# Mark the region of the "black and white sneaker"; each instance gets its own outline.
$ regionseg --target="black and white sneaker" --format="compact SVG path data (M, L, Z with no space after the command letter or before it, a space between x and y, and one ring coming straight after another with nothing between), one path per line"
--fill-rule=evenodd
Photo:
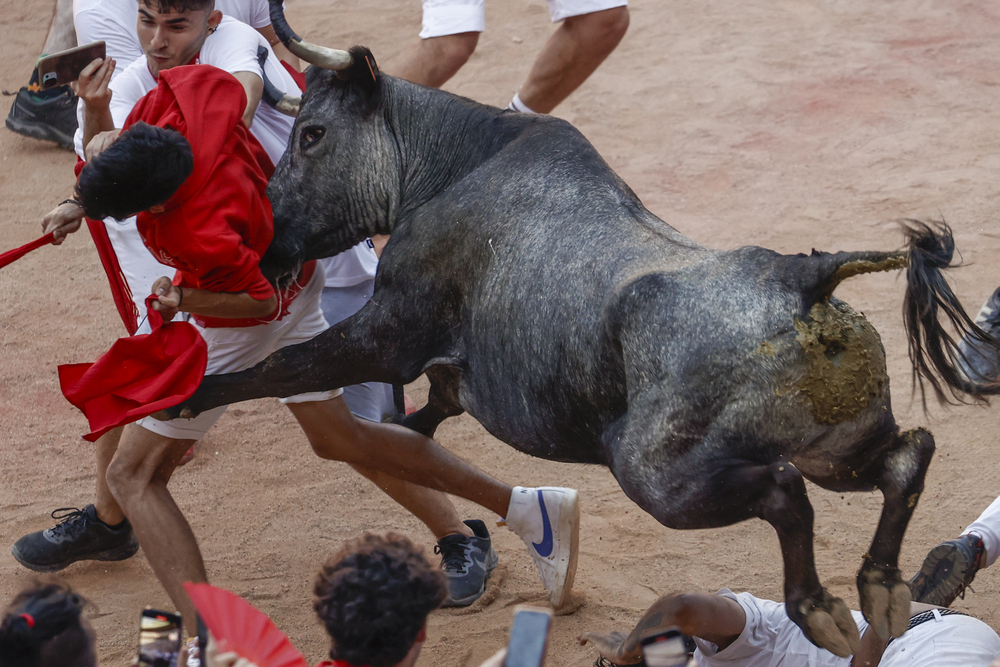
M54 142L63 148L74 150L74 135L78 127L77 110L77 102L78 98L68 86L64 86L65 90L61 94L44 97L33 95L26 86L19 89L5 122L8 129L21 135L40 140Z
M475 536L451 535L443 538L437 543L434 552L441 555L441 568L449 579L449 595L442 606L447 607L469 606L482 595L489 575L498 563L498 557L492 546L490 536L483 521L477 520L468 520L463 522L473 530Z
M52 511L52 518L61 521L55 527L22 536L12 548L11 553L22 566L37 572L52 572L61 570L73 563L82 560L115 561L124 560L135 554L139 546L136 537L127 519L117 526L110 526L98 519L94 505L88 505L82 510L75 508L63 508Z
M958 360L958 367L968 380L975 383L1000 381L1000 351L980 340L965 336L960 343L961 356ZM975 323L995 340L1000 340L1000 287L986 300L975 319Z

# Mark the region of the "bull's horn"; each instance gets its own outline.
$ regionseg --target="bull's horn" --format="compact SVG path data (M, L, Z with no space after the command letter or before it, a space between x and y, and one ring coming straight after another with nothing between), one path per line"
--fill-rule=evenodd
M269 0L269 5L272 24L276 34L290 52L308 63L330 70L344 70L352 65L352 57L347 51L332 49L306 42L296 35L287 22L283 14L282 0Z
M302 98L283 94L277 103L274 108L281 113L293 117L297 116Z

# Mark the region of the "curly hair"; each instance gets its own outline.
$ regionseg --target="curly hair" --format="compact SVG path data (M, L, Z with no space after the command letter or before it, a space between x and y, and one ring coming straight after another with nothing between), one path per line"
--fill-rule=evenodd
M89 630L81 624L81 615L88 602L64 583L36 581L15 597L0 623L0 667L97 667L93 638Z
M365 533L361 538L347 542L337 553L330 557L319 573L314 588L314 608L333 641L329 657L355 665L374 667L391 667L405 658L424 626L429 613L440 606L447 594L447 581L445 575L426 560L421 549L404 536L391 532L383 536Z

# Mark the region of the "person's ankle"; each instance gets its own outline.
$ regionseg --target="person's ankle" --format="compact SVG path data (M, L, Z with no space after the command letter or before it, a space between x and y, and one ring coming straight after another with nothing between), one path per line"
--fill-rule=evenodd
M108 511L102 511L99 507L95 507L97 519L108 527L112 529L120 528L126 520L126 517L120 512L117 513Z

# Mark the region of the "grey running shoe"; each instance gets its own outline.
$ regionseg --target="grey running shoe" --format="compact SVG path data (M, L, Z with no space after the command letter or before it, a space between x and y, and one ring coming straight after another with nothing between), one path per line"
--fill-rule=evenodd
M109 526L98 519L94 505L88 505L82 510L75 508L63 508L52 511L52 518L60 520L57 526L21 537L12 548L11 553L22 566L37 572L51 572L58 571L77 561L84 560L115 561L127 559L137 552L139 544L127 519L117 526Z
M910 581L912 599L918 602L947 607L960 595L964 598L965 589L970 585L985 559L985 549L982 539L975 535L967 535L954 540L945 542L933 548L928 554L920 570Z
M35 97L25 86L19 89L5 122L8 129L21 135L40 140L56 142L62 148L74 150L74 135L78 126L77 114L77 97L67 85L64 93L46 98Z
M995 382L1000 380L1000 351L979 340L965 336L960 343L960 350L964 358L958 358L958 364L959 368L965 377L972 382ZM985 302L975 319L975 323L987 333L996 340L1000 340L1000 287Z
M434 552L441 555L441 568L449 579L449 595L442 606L447 607L469 606L485 592L485 583L490 573L498 565L498 557L492 546L490 536L483 521L477 520L468 520L463 522L473 530L475 536L450 535L443 538L437 543Z

